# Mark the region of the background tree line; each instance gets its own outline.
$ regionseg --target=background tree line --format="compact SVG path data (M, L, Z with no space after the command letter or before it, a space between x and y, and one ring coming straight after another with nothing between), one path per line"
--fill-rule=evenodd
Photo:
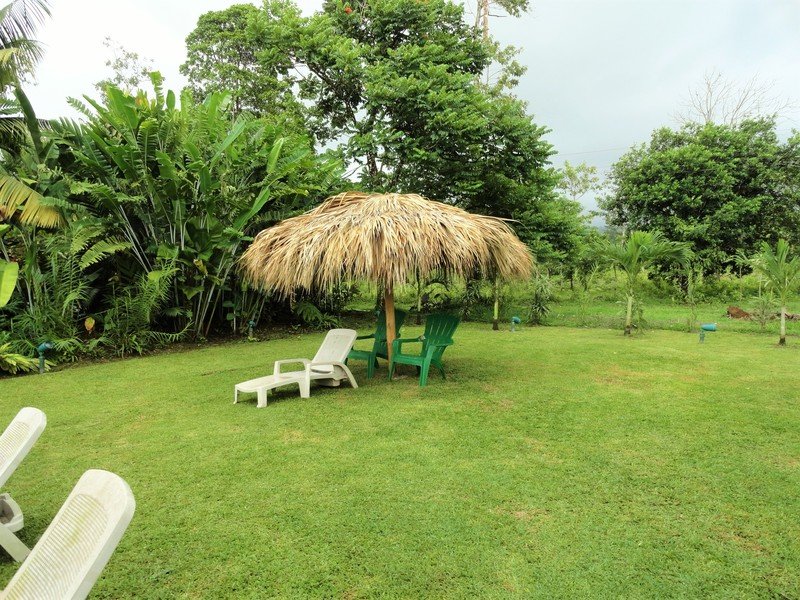
M326 313L348 298L345 288L336 298L300 298L290 307L242 285L235 261L254 233L345 188L357 186L374 191L411 191L477 211L511 219L543 263L572 255L586 229L578 204L557 192L560 175L549 163L554 150L544 139L547 129L535 123L512 89L523 69L513 61L513 52L486 38L464 18L463 6L445 1L380 0L355 4L328 2L314 16L302 17L296 5L287 1L268 2L261 8L243 4L202 16L187 42L186 74L191 86L181 93L165 90L157 71L144 80L148 62L125 49L109 63L115 74L98 85L98 94L70 101L82 118L42 121L24 96L21 83L41 55L34 41L25 56L20 50L49 12L47 0L15 0L0 17L10 37L0 42L17 60L3 62L7 118L0 146L0 249L4 259L0 280L7 297L0 313L0 346L8 363L22 369L40 342L52 341L56 360L97 352L123 355L189 336L199 338L225 331L245 332L279 312L313 323L329 323ZM480 77L492 62L501 65L501 75L490 83Z

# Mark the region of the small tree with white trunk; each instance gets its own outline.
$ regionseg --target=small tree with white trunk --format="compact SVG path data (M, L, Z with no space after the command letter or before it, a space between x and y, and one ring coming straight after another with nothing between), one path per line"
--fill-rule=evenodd
M753 269L765 282L767 288L772 290L779 301L780 307L780 332L779 345L786 345L786 319L788 299L800 279L800 257L790 257L791 247L785 239L779 239L774 250L767 242L762 243L761 251L751 259Z

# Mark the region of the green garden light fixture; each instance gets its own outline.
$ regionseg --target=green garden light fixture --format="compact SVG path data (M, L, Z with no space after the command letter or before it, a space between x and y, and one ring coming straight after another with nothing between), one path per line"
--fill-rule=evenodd
M513 316L511 319L511 332L515 332L516 328L516 326L520 324L521 323L521 319L517 316Z
M705 324L701 324L700 329L699 339L700 343L704 342L706 332L712 332L717 331L717 323L707 323Z
M46 351L54 348L54 344L51 342L42 342L36 349L38 354L39 360L39 373L43 374L45 370L45 353Z

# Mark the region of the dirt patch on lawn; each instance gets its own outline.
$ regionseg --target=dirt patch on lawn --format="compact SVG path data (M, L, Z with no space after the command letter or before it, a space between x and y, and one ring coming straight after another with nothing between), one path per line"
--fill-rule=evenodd
M501 506L493 508L492 512L497 515L509 517L522 522L541 522L550 518L550 513L545 509L537 507L513 507Z
M282 441L286 444L316 443L320 442L319 438L313 436L309 436L301 430L288 430L283 432Z
M633 384L645 384L650 385L652 381L649 375L637 371L621 368L613 365L606 368L603 372L599 373L592 378L594 382L601 385L612 386L627 387Z

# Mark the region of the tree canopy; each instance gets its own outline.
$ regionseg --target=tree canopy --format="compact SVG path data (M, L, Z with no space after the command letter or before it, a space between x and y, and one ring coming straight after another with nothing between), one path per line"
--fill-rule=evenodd
M260 77L270 77L277 81L275 88L287 96L293 91L318 146L336 150L350 169L351 178L370 191L417 193L477 212L517 220L517 230L544 259L566 254L575 231L582 227L579 206L553 193L559 176L548 164L554 149L544 138L549 129L534 122L525 104L513 96L511 87L523 71L513 60L513 52L486 38L465 19L463 6L448 0L389 0L352 2L328 1L312 16L302 17L298 8L288 0L268 0L261 9L243 5L204 15L187 40L189 58L183 70L195 80L195 94L218 88L234 88L242 107L255 107L262 101ZM491 63L499 67L500 75L490 84L480 80Z
M186 38L187 59L179 71L189 79L189 87L196 101L201 101L214 92L231 93L234 113L249 111L259 116L274 115L291 121L301 119L302 109L292 93L293 77L289 75L292 63L287 52L280 49L282 34L273 27L264 27L264 16L270 22L270 8L269 2L263 10L251 4L237 4L223 10L205 13L199 18L197 26ZM273 5L281 12L292 12L290 5L277 2Z
M755 120L732 125L688 125L676 131L665 127L654 132L649 144L632 149L613 166L610 177L611 193L602 201L609 223L632 229L659 230L671 240L688 242L707 273L721 273L739 251L752 255L764 240L773 243L780 237L796 241L800 227L800 136L796 135L786 142L780 142L773 120Z

